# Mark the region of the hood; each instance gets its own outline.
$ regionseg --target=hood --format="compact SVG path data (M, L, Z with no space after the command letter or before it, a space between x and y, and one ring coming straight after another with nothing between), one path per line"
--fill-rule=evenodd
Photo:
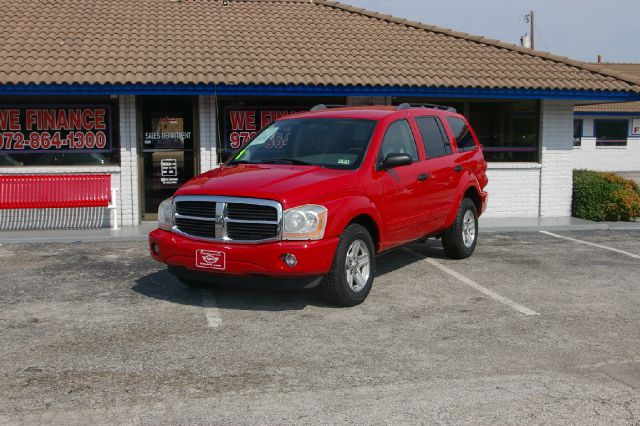
M291 205L338 192L346 191L355 187L357 183L356 170L339 170L323 168L318 166L302 166L262 164L247 164L227 167L223 166L200 175L187 182L177 191L175 195L211 195L245 197L277 200L284 205Z

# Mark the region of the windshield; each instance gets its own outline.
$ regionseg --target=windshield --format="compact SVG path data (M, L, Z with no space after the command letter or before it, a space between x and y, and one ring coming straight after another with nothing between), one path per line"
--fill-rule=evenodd
M236 154L229 164L261 163L307 165L315 165L330 168L352 170L359 167L364 157L377 122L372 120L329 118L324 119L314 118L300 119L288 119L275 122L256 135L254 139Z

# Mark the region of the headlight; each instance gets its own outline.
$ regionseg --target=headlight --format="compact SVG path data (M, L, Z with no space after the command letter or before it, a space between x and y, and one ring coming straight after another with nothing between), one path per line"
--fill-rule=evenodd
M327 220L327 209L319 205L305 205L295 208L289 209L284 212L284 225L283 240L318 240L323 238Z
M175 205L172 197L161 202L159 206L158 213L158 228L166 230L171 230L175 225L175 219L174 215L175 211Z

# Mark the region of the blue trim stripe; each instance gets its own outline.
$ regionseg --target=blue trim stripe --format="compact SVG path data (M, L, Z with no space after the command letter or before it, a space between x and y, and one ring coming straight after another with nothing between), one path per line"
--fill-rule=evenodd
M555 99L578 100L621 101L640 100L640 93L620 91L572 90L508 89L418 87L390 86L330 86L251 84L224 85L204 84L145 84L141 83L119 84L10 84L0 85L0 95L187 95L256 96L389 96L498 99Z
M583 117L588 116L636 116L640 117L640 112L575 112L574 115L577 116Z

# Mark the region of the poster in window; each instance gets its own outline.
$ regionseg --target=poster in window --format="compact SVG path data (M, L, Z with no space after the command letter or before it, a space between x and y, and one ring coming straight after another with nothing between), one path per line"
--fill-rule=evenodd
M276 120L301 111L308 110L308 106L232 106L224 108L224 118L223 129L224 141L223 150L228 153L234 151L251 139L256 133Z
M151 119L151 129L145 129L144 136L144 149L180 149L189 148L192 136L192 132L185 129L184 122L184 118L175 114L155 114Z
M0 154L8 153L15 154L58 154L62 152L73 153L110 153L112 149L112 138L111 107L107 105L90 104L74 105L0 105Z
M631 135L636 136L640 136L640 119L634 119L633 118L632 123Z

